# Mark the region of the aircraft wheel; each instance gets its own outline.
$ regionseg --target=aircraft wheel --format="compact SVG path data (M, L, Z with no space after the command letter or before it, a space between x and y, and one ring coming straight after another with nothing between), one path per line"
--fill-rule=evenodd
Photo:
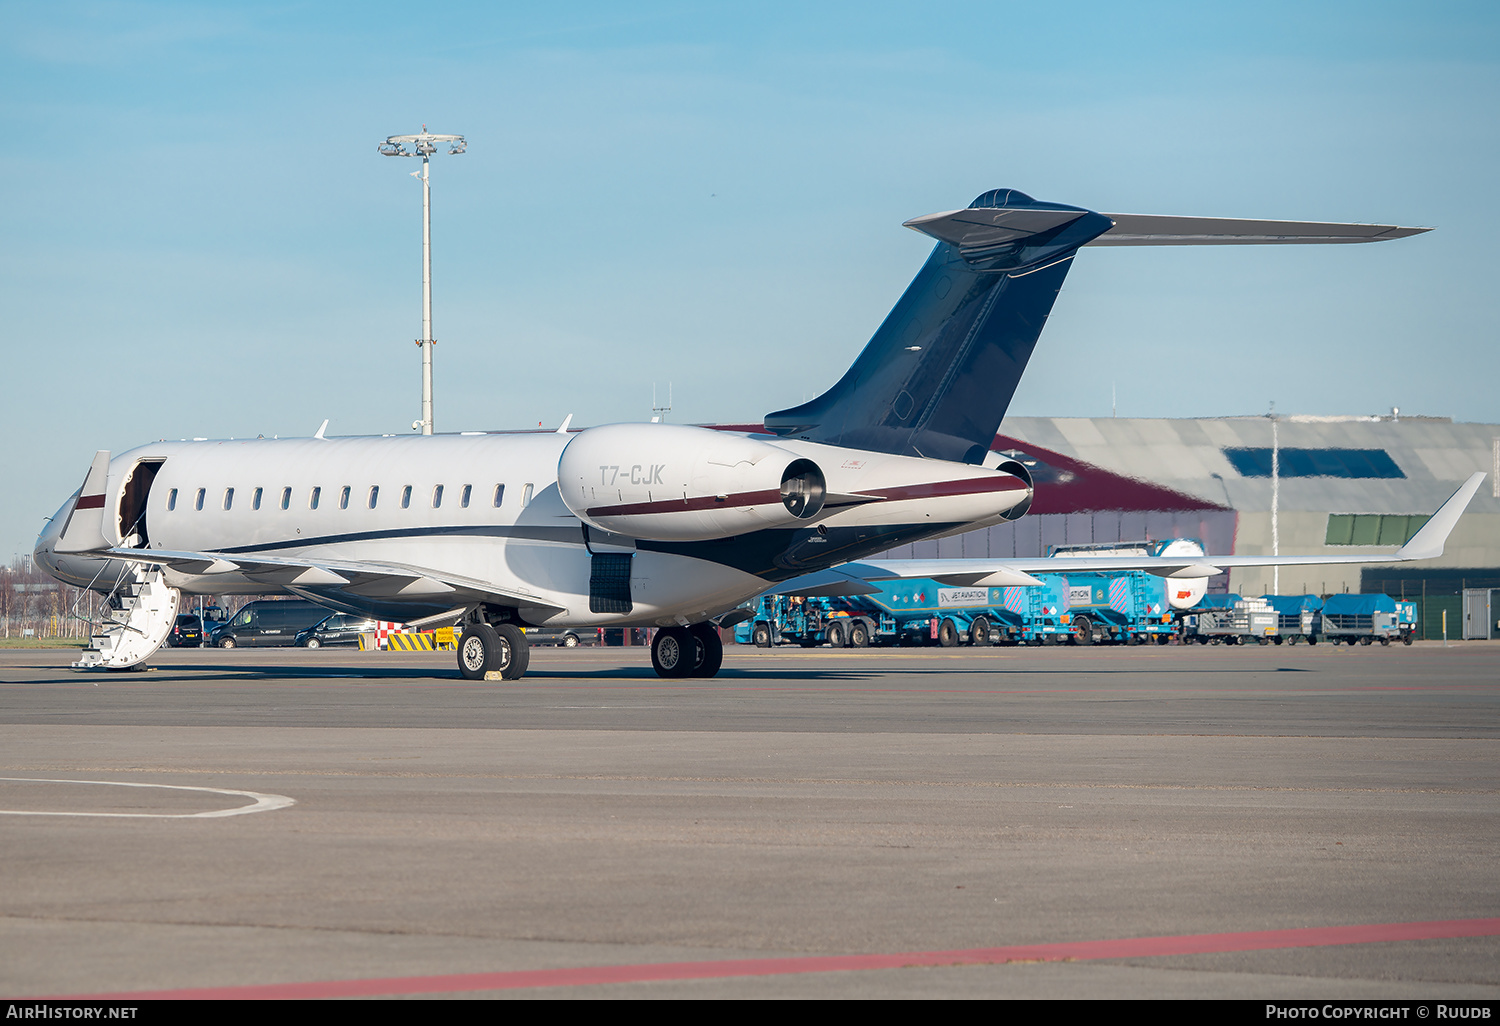
M494 628L487 624L471 624L465 628L457 646L457 660L462 678L470 680L482 680L490 667L495 652L499 646L498 636Z
M722 666L723 656L723 646L721 637L717 629L711 624L706 623L692 626L689 630L694 648L694 666L688 676L708 678L716 676Z
M1090 645L1094 642L1092 622L1086 617L1080 616L1074 618L1074 624L1076 631L1072 643L1079 645Z
M763 622L755 623L752 633L752 639L754 646L762 648L768 648L772 647L772 640L771 631L769 625Z
M696 645L687 629L674 626L660 629L657 633L652 646L652 658L653 668L662 678L678 678L688 676L692 671L697 660L695 651Z
M523 676L528 668L530 644L522 630L510 624L502 624L494 629L500 641L500 647L495 659L489 668L500 672L503 680L515 680Z
M969 632L971 645L977 647L990 645L992 641L990 624L986 617L980 616L973 621Z
M845 636L843 626L836 623L829 626L827 633L827 637L830 647L837 648L841 648L845 646Z
M943 647L956 647L959 642L959 633L952 619L946 618L940 624L938 632L938 642Z
M863 622L856 622L850 625L849 642L850 646L856 648L864 648L870 645L870 637L868 629Z

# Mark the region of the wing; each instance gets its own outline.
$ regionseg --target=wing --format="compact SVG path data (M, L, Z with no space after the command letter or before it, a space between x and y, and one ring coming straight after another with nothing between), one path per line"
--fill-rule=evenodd
M1386 563L1430 559L1442 556L1446 540L1486 476L1481 472L1472 475L1407 543L1393 554L1362 555L1145 556L1111 556L998 560L984 559L911 559L859 561L783 583L771 594L858 595L873 591L868 582L901 579L929 578L955 586L1025 586L1043 583L1030 575L1045 572L1142 570L1164 578L1185 579L1212 577L1230 568L1245 567ZM818 590L803 590L804 585Z
M363 599L437 601L459 609L480 601L497 600L507 604L542 609L562 609L526 592L502 588L485 581L414 565L364 561L258 557L216 553L151 549L113 548L95 554L162 566L196 577L235 573L271 588L315 589L321 593L343 593Z

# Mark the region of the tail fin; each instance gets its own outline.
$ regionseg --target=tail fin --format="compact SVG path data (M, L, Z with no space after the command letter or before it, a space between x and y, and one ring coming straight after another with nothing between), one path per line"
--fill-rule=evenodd
M995 190L979 196L969 208L913 219L905 224L940 240L929 259L850 369L834 387L811 402L767 415L764 426L772 433L854 448L980 464L988 451L1077 249L1113 227L1109 218L1080 208L1040 202L1014 190Z

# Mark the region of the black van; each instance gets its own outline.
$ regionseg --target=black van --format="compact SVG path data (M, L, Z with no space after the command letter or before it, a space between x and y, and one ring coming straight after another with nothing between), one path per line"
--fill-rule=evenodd
M222 648L233 648L239 646L293 646L298 632L319 622L329 615L329 610L315 603L300 600L266 600L249 603L225 623L213 630L210 643Z

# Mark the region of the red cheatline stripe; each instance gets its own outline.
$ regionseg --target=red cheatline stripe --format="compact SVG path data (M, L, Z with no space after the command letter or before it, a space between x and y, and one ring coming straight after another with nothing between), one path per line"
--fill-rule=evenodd
M452 993L641 982L858 971L927 966L998 964L1020 961L1077 961L1489 936L1500 936L1500 918L1489 918L1118 939L940 951L624 965L502 972L58 996L46 1000L111 999L320 999L431 993Z
M780 503L782 496L778 488L752 492L731 494L721 498L712 495L589 508L586 512L591 516L617 516L732 508Z

